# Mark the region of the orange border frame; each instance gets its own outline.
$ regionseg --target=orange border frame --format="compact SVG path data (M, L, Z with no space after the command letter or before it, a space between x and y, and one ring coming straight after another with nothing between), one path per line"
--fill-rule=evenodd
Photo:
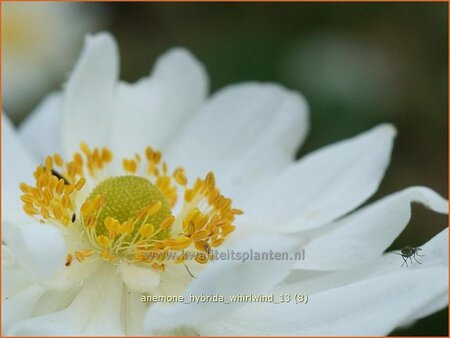
M449 87L450 72L450 0L362 0L344 0L340 1L336 0L278 0L273 1L269 0L201 0L197 1L189 0L166 0L162 1L146 0L128 0L124 1L118 0L81 0L77 1L67 0L44 0L46 2L129 2L192 2L196 3L207 2L260 2L277 2L324 3L411 3L415 3L419 2L423 3L436 2L448 4L447 28L448 34L447 38L448 48L448 64L447 62L448 74L447 82L448 88L448 115L450 110L450 85ZM1 35L2 8L1 4L4 2L44 2L40 0L12 0L10 1L0 0L0 37ZM3 136L0 142L0 180L3 176L2 164L3 158ZM2 314L3 308L1 305L0 310L0 337L3 337L2 332ZM450 149L450 117L448 120L448 149ZM0 77L1 75L2 47L0 43ZM256 337L265 337L263 336L233 336L237 338ZM2 102L2 84L0 80L0 102ZM2 120L0 120L0 134L3 135L3 127ZM0 265L0 287L2 282L2 268ZM0 202L0 220L1 220L3 204ZM0 189L0 200L3 200L3 189ZM450 190L450 172L449 177L447 196ZM102 337L111 337L109 336L82 336L95 338ZM2 240L2 225L0 228L0 240ZM382 336L362 336L366 338L375 337L384 337ZM450 155L448 158L448 170L450 167ZM0 288L0 299L2 299L2 289ZM396 336L399 338L408 338L405 336ZM346 336L333 336L335 337L346 338ZM322 336L314 336L318 338L327 338ZM49 336L33 336L45 338ZM448 272L448 280L450 276L450 269ZM164 336L173 338L179 336ZM450 218L447 225L450 227ZM144 337L142 336L128 336L131 337ZM450 250L448 256L450 261ZM450 323L450 313L448 319ZM450 302L450 293L449 295L449 304ZM449 210L450 208L450 200L449 202ZM450 336L450 331L447 335ZM0 257L2 255L0 251Z

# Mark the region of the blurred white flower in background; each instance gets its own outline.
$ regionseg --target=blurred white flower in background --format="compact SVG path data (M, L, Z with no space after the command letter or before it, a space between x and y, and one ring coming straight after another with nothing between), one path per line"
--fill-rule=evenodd
M208 77L202 65L187 51L180 49L171 50L159 58L151 75L133 84L120 82L118 52L114 39L109 34L99 34L89 38L64 91L47 98L17 131L4 116L3 155L3 230L5 242L2 258L4 333L11 335L154 335L385 335L397 327L408 324L447 306L448 230L442 231L422 247L422 263L401 268L402 257L384 252L407 225L411 216L410 203L418 202L439 213L448 213L448 202L427 187L410 187L357 210L377 189L388 165L396 131L392 125L381 125L357 136L320 149L295 162L295 153L305 138L309 128L307 107L301 95L275 84L247 83L230 86L208 97ZM190 182L212 170L216 176L215 185L211 175L197 185L211 191L216 186L244 212L229 227L230 215L225 212L214 226L204 228L205 221L184 222L188 216L181 210L172 209L175 219L170 236L187 235L174 241L166 234L156 240L168 248L193 247L194 237L207 238L206 243L194 243L198 250L217 244L224 249L292 252L305 247L306 259L302 261L242 261L186 262L196 279L180 264L153 265L135 253L156 243L143 237L150 237L152 226L137 225L143 241L117 241L126 228L107 220L94 237L89 217L103 202L86 204L86 198L104 179L123 174L145 176L140 164L157 160L154 151L143 157L133 156L149 145L160 149L169 165L182 165ZM300 292L310 295L308 304L233 303L167 304L141 303L141 295L204 295L295 294ZM75 164L66 167L56 152L69 162L82 140L92 147L108 147L119 161L113 163L109 151L94 151L83 146L85 158L74 156ZM203 211L214 199L192 198L192 193L178 194L182 201ZM169 200L173 193L164 182L154 184ZM70 182L58 181L52 170L55 165ZM231 231L223 245L217 235L225 228ZM20 183L33 181L32 174L38 165L35 187ZM130 211L130 203L121 203L120 213ZM182 185L184 170L172 177ZM228 199L223 210L230 211ZM131 160L120 161L125 156L131 156ZM68 210L76 214L71 220Z
M97 28L100 20L105 20L98 15L104 16L105 12L99 13L98 8L90 6L86 7L76 3L35 2L2 2L2 106L5 111L16 120L24 116L37 101L63 80L73 63L81 46L83 36Z

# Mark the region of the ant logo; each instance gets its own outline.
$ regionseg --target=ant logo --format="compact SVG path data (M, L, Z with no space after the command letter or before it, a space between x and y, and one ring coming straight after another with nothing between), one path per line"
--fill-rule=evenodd
M425 255L421 255L417 252L421 250L423 250L419 247L405 246L401 251L401 253L392 252L395 254L402 256L404 262L401 266L402 268L405 263L408 268L407 257L408 259L409 257L411 265L413 263L412 258L419 264L423 264L416 259L416 254L418 257L422 257Z

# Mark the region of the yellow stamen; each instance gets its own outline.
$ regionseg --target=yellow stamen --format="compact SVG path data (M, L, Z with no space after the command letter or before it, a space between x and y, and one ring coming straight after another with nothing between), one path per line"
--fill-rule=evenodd
M97 242L101 247L105 248L109 248L111 243L108 237L104 235L101 235L97 237Z
M198 264L207 264L212 248L220 246L235 229L233 223L236 215L242 214L241 210L233 208L231 199L224 197L216 186L215 175L211 172L203 179L197 179L192 186L188 187L188 181L184 169L180 167L171 172L167 163L162 160L161 153L149 147L145 148L145 157L135 153L133 159L122 159L123 171L129 175L110 177L102 180L98 179L105 176L104 168L113 158L112 152L106 148L91 148L83 142L80 146L81 151L74 154L72 161L65 162L59 154L45 157L44 164L36 168L34 175L35 185L20 184L24 212L33 217L39 217L42 224L48 222L65 227L72 227L88 240L91 245L89 249L75 250L67 255L66 266L71 266L74 257L80 263L94 255L98 258L115 264L120 261L139 262L159 271L164 271L169 263L181 264L193 256ZM177 216L172 215L172 210L178 202L180 192L181 210ZM78 193L87 197L81 204ZM177 253L172 261L169 260L171 251ZM92 181L97 185L92 190ZM187 255L188 251L195 255Z

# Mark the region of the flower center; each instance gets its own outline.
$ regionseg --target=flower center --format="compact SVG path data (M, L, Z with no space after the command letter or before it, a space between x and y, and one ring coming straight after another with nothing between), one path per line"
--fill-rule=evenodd
M115 264L122 261L148 266L155 270L164 270L167 264L185 264L189 261L200 264L204 264L211 260L211 251L222 244L229 234L233 232L235 216L241 214L241 210L232 208L232 200L223 196L215 184L214 174L210 171L203 180L198 178L190 188L183 168L179 167L170 173L167 163L161 160L161 153L149 147L145 148L145 158L136 153L132 159L122 159L122 169L114 176L108 176L106 168L113 158L112 152L106 148L90 148L84 142L80 146L81 151L74 154L72 161L65 162L58 153L46 158L43 165L38 166L34 173L35 185L20 184L24 211L29 215L36 218L42 223L50 223L77 238L71 242L65 266L71 266L74 256L79 263L86 260L100 258ZM177 203L181 203L177 216L172 215Z
M156 207L160 204L159 210L155 211L155 214L146 217L145 224L150 224L157 230L160 224L171 215L167 200L157 187L156 187L145 178L128 175L109 178L97 185L90 195L87 200L93 200L98 196L104 196L104 203L102 209L97 218L97 233L101 235L105 235L109 232L105 225L105 220L109 218L115 219L121 223L125 222L137 216L142 210L151 205ZM134 236L141 228L144 224L143 220L136 222L134 231L129 236ZM166 237L168 231L167 229L159 233L158 238Z

